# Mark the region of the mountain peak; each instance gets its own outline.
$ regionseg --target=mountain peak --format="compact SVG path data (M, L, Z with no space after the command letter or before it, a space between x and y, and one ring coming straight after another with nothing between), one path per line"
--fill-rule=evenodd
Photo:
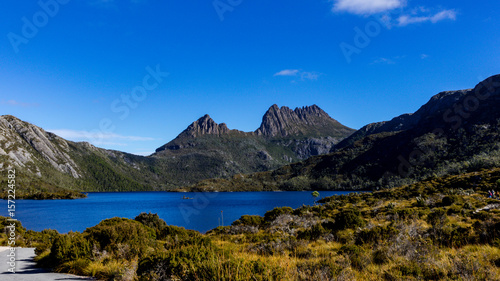
M345 131L350 129L342 125L337 121L332 118L317 105L308 106L297 108L293 110L288 107L284 106L280 108L278 105L274 104L268 110L263 117L261 125L255 132L258 135L273 137L279 136L284 137L291 135L314 135L328 131L333 134L341 130L345 135Z
M183 133L193 137L196 137L204 135L221 135L226 134L230 131L225 123L218 124L207 114L206 114L190 125Z
M500 75L494 75L481 82L472 89L449 91L444 91L432 96L428 102L420 107L416 112L412 113L403 114L387 121L368 124L338 144L334 149L339 149L351 145L356 141L370 135L386 132L391 132L404 131L416 128L424 129L430 127L442 129L458 125L462 125L468 123L474 124L491 122L497 118L497 110L498 106L494 106L495 103L500 103Z

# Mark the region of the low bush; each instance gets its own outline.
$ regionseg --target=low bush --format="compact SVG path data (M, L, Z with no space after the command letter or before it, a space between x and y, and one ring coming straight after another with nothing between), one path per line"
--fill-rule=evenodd
M279 216L285 214L291 214L293 211L294 210L290 207L277 207L270 211L266 212L264 216L264 220L267 222L270 222L274 220Z
M463 203L463 201L461 197L457 195L450 195L443 197L442 202L442 206L450 206L457 203Z
M376 226L369 229L364 229L356 233L355 242L357 245L370 244L374 244L392 239L394 236L398 234L398 230L390 224L386 226Z
M232 223L232 225L240 225L255 226L259 226L264 222L264 218L260 216L256 215L243 215L237 220Z
M134 220L139 222L146 226L151 228L155 230L156 236L157 239L161 239L165 238L163 234L164 234L164 230L167 226L166 222L164 220L160 219L158 215L157 214L147 213L142 213L140 214L134 218Z
M427 222L431 225L435 226L437 225L441 225L445 224L448 220L446 213L446 210L442 208L435 208L427 217Z
M89 260L92 256L92 247L88 240L81 233L75 232L71 232L64 235L59 235L55 238L50 251L49 260L56 266L62 266L68 262L72 262L77 260ZM82 265L81 261L77 263Z
M156 235L155 230L136 221L123 218L113 218L111 219L106 219L94 227L88 228L84 231L84 235L92 244L96 245L99 251L106 251L111 254L125 258L131 259L136 256L144 254L148 246L154 246Z
M365 266L367 264L365 260L364 261L363 252L364 252L362 248L356 245L343 245L337 253L339 254L343 254L349 257L351 264L352 267L358 270L362 270Z
M321 237L327 232L320 223L313 225L311 228L301 231L298 232L297 237L298 239L311 240L316 240Z
M344 209L339 213L335 216L335 225L334 223L335 230L341 230L349 228L363 227L366 223L358 209L350 208L346 209Z
M372 255L373 261L375 264L380 265L387 264L385 263L389 262L389 257L386 249L377 249L379 250L375 250Z

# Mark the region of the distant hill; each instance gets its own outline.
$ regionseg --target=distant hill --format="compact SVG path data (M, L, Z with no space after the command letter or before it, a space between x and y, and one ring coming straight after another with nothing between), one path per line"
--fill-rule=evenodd
M490 77L472 89L442 92L434 96L415 113L401 115L389 121L370 124L362 128L333 147L330 154L311 157L307 160L291 164L272 171L235 177L230 180L220 179L203 181L186 189L197 190L289 190L316 189L373 189L397 186L411 183L428 178L477 171L486 168L500 167L500 75Z
M19 175L18 197L43 198L48 196L65 197L77 196L74 191L112 191L167 190L195 183L200 180L211 178L226 178L241 173L249 173L274 169L291 162L328 152L338 142L354 132L333 119L316 105L293 110L274 105L265 113L261 126L254 132L244 132L228 129L225 124L218 124L207 115L194 122L175 139L156 150L153 155L145 157L112 150L101 149L84 142L71 142L31 124L9 115L0 116L0 129L3 133L0 137L0 169L4 170L8 167L15 167Z

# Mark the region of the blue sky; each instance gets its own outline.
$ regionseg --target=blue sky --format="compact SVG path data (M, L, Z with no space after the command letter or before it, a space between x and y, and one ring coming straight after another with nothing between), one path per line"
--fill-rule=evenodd
M97 146L145 155L172 139L195 120L207 113L218 123L225 122L229 128L250 131L257 129L264 113L272 105L295 107L316 104L343 124L357 129L368 123L386 120L401 114L415 111L439 91L470 88L489 76L500 73L500 18L500 2L494 1L341 0L278 1L244 0L188 1L134 0L42 0L38 1L1 1L0 6L0 114L10 114L74 141L90 141Z

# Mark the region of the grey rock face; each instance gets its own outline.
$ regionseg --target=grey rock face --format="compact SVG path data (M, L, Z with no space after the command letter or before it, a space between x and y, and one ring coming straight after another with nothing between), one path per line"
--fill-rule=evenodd
M203 136L222 136L229 135L238 137L238 140L232 139L233 146L236 142L247 142L248 146L253 144L252 138L258 137L261 143L276 144L292 152L295 159L305 159L311 156L328 153L333 146L341 140L352 133L354 130L344 126L332 118L324 111L316 105L308 106L293 110L287 107L279 107L275 104L269 108L263 117L260 127L255 132L244 132L236 130L229 130L225 123L218 124L207 115L204 116L194 122L175 139L156 150L157 155L175 151L180 152L187 149L193 150L200 144L198 140ZM284 155L278 155L265 151L269 157L259 154L255 154L260 160L282 159ZM255 151L263 151L261 147L255 147ZM223 149L219 146L218 150Z
M211 135L219 135L226 134L230 131L225 123L218 124L207 114L191 124L182 134L188 134L193 137L210 134Z
M81 176L78 171L78 167L68 154L69 148L67 141L34 125L24 122L12 116L7 115L5 116L0 116L0 127L4 133L1 137L0 155L8 155L10 162L9 164L24 167L29 164L36 169L33 173L41 176L40 172L34 161L36 157L41 157L50 163L50 165L59 171L69 174L75 178L79 178ZM38 152L34 154L31 150Z
M294 151L300 159L306 159L312 156L320 155L329 153L334 146L340 141L340 139L331 137L326 137L324 138L313 138L302 140L297 140L295 144Z
M255 132L255 134L270 137L285 137L291 135L307 135L317 130L321 130L322 127L328 127L337 126L337 129L343 129L341 124L337 121L331 118L329 115L316 105L297 108L294 110L284 106L280 108L275 104L264 114L261 125Z

